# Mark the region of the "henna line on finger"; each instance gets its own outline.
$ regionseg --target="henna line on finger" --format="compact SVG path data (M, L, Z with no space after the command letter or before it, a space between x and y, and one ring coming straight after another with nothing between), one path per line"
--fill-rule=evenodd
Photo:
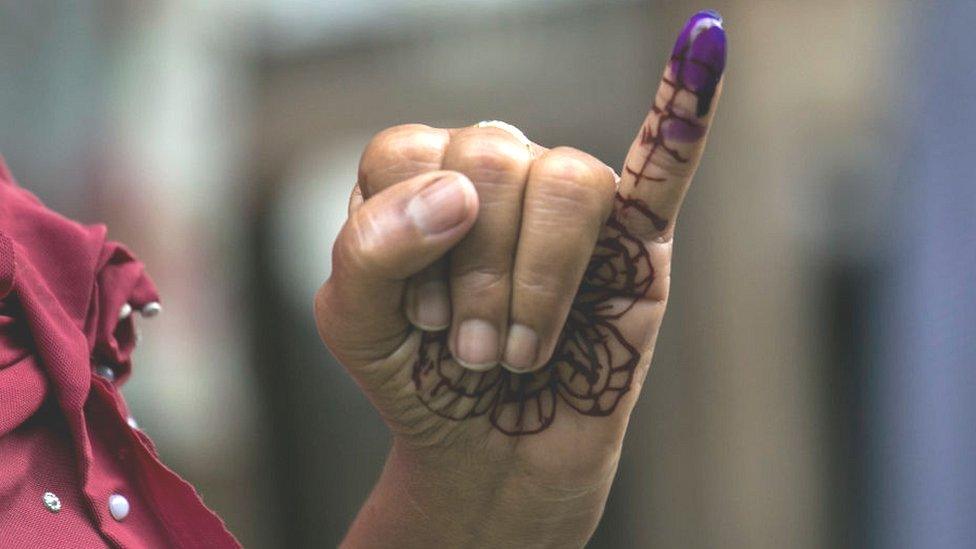
M640 361L640 351L626 339L617 325L639 300L646 296L654 280L654 270L645 243L629 230L619 217L628 207L654 224L662 220L634 199L625 199L617 194L617 205L597 243L551 360L536 372L518 374L498 368L484 372L467 371L453 359L446 344L447 331L424 332L411 375L417 397L426 408L440 417L455 421L470 420L485 417L497 431L510 436L526 436L542 432L553 423L560 399L569 409L586 416L606 416L612 414L620 400L630 389L635 370Z
M646 170L652 162L654 154L660 149L678 163L687 163L689 160L683 156L674 148L667 145L662 130L665 123L674 120L694 128L703 130L702 125L696 120L678 114L675 110L675 103L679 94L683 91L695 96L698 104L698 115L702 116L702 105L711 103L711 96L706 97L701 91L715 93L711 87L700 91L692 90L684 81L684 72L687 65L693 64L704 69L713 77L721 73L718 69L705 62L687 56L691 45L687 44L677 53L671 57L671 65L675 73L673 80L666 77L662 78L662 84L670 87L671 93L664 106L657 106L657 96L653 101L651 111L657 115L653 121L642 125L638 140L641 146L651 145L639 170L625 165L625 172L635 177L635 188L643 181L664 182L667 178L646 175Z

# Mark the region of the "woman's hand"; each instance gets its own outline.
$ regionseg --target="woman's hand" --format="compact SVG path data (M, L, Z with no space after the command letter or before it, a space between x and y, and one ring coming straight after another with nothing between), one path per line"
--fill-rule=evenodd
M621 177L595 157L568 147L549 149L527 142L519 131L498 122L451 130L406 124L377 134L364 153L348 219L334 246L332 275L316 296L315 315L322 338L379 410L394 434L394 447L383 476L346 539L351 546L583 545L596 527L615 471L627 422L645 376L667 302L673 229L677 214L702 152L725 62L725 37L718 14L702 11L682 30L651 109L628 153Z

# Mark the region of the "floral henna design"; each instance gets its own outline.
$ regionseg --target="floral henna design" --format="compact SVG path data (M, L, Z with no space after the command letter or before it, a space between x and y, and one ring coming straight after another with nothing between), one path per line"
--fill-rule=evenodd
M639 170L625 165L625 172L635 177L635 187L645 180L663 182L666 178L646 175L646 171L655 153L661 151L680 164L689 161L676 148L668 144L667 140L686 143L696 141L704 136L706 128L698 119L708 113L719 81L724 70L726 57L726 40L721 17L714 11L703 11L692 17L683 29L676 42L669 63L670 71L661 82L669 88L669 96L664 105L652 104L652 112L657 115L640 129L639 144L650 147ZM678 112L675 108L675 101L683 91L692 95L696 98L696 113Z
M418 397L433 413L452 420L461 420L486 415L494 427L508 435L525 435L541 432L554 422L558 399L585 416L605 416L611 414L622 397L629 389L640 358L640 350L623 337L616 323L649 291L655 277L649 253L641 240L630 232L616 214L606 224L591 259L551 360L537 372L517 374L498 367L485 372L474 372L461 367L452 358L446 344L447 332L424 332L412 375ZM622 212L630 201L617 195L618 211Z
M645 226L644 217L659 231L666 229L669 220L655 213L645 201L635 197L625 197L617 193L614 211L601 233L551 360L537 372L519 374L500 368L478 373L464 368L454 361L446 345L447 331L423 333L412 376L418 399L432 412L447 419L460 420L484 416L503 434L517 436L538 433L552 425L560 401L580 414L591 416L610 416L623 396L629 391L640 359L640 349L621 334L618 321L649 291L654 280L654 270L645 243L627 227ZM660 150L679 163L689 162L672 143L693 142L705 136L705 125L697 119L707 114L725 65L725 37L718 14L707 10L692 17L679 36L670 60L670 71L663 81L671 93L664 105L652 105L653 119L642 127L638 143L650 146L638 171L625 165L625 173L635 176L635 188L642 180L665 181L644 174L654 154ZM675 101L683 91L696 97L696 113L676 112Z

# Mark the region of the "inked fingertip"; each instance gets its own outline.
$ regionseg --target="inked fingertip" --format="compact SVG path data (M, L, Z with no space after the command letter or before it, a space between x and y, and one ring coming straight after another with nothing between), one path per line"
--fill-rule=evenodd
M697 12L694 17L709 17L718 21L719 25L723 22L723 18L720 13L716 10L712 9L708 9Z
M704 10L693 15L684 26L675 43L670 62L670 70L675 86L688 90L697 96L696 116L702 117L709 113L717 87L725 68L727 43L722 16L713 10Z

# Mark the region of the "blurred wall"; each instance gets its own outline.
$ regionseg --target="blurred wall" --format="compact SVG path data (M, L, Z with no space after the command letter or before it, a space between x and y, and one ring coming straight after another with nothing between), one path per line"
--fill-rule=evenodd
M909 84L901 94L907 120L895 179L900 187L889 224L891 236L884 241L889 266L883 273L884 283L873 310L877 375L872 376L869 411L873 426L870 449L872 542L878 546L914 548L952 548L972 546L976 537L976 401L976 286L976 166L972 161L976 120L976 74L972 57L976 42L970 23L976 20L976 3L950 2L936 4L913 23L919 30L910 37L912 56L905 73ZM932 51L940 51L937 63L931 60Z

